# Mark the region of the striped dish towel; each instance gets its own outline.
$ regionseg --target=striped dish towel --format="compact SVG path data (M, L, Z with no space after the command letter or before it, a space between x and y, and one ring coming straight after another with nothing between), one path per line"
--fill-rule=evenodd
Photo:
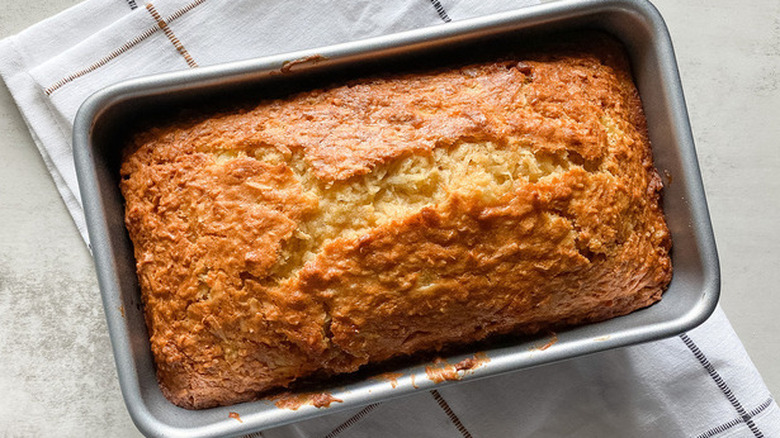
M780 437L780 410L755 369L722 311L719 307L709 320L689 333L661 341L615 350L497 377L457 385L344 413L340 413L250 435L254 437L281 438L425 437L431 438L567 437L588 438L616 437L647 438L672 437L710 438L739 437L762 438Z
M467 383L253 434L269 438L328 437L553 437L564 436L589 437L780 437L780 411L720 308L705 324L685 335L494 378ZM190 68L325 45L411 29L517 8L539 0L356 0L340 2L321 0L157 0L145 3L138 0L90 0L0 42L0 73L12 94L72 216L86 240L86 230L73 167L70 140L73 117L86 96L111 83L137 76Z

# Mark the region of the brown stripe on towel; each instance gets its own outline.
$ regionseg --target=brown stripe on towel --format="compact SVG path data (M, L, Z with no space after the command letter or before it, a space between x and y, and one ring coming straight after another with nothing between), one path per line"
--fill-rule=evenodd
M166 21L160 15L151 2L146 4L146 8L157 22L160 29L162 29L166 36L176 49L184 58L190 68L196 68L198 65L173 32ZM198 0L201 2L205 0Z
M196 0L192 2L179 9L167 17L166 16L165 22L169 23L179 18L185 14L199 5L205 2L205 0Z
M65 76L44 89L44 93L48 96L63 86L91 72L96 70L119 56L153 35L162 28L158 26L154 26L149 28L119 47L88 66ZM164 19L167 25L179 18L199 5L205 2L205 0L196 0L179 9Z
M124 44L118 48L112 51L107 55L85 68L77 71L64 77L45 89L44 91L46 95L50 95L55 91L64 85L99 68L149 37L155 33L158 29L156 27L147 29L139 35Z

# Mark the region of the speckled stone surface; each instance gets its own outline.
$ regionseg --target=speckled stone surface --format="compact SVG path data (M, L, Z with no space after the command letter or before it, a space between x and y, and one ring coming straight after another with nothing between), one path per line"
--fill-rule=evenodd
M0 437L141 437L124 406L117 378L92 260L49 175L26 127L5 85L0 81L0 220ZM26 2L0 1L0 38L13 34L76 3L75 0L37 0Z
M677 53L721 258L723 278L722 305L771 391L780 395L780 317L780 303L776 290L780 280L780 151L780 5L776 0L757 0L748 3L724 0L657 0L656 4L668 22ZM5 86L0 84L0 290L0 437L76 437L91 436L130 437L139 436L124 406L118 384L91 259L52 182L26 128ZM0 38L11 35L78 2L74 0L31 0L24 2L0 1Z

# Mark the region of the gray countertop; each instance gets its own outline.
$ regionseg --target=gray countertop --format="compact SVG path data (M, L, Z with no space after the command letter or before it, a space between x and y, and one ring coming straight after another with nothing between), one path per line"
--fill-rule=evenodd
M780 284L780 146L780 1L764 0L747 3L722 0L656 0L656 4L667 21L675 45L721 259L723 280L721 304L772 393L780 394L780 302L774 289ZM0 436L139 436L124 406L118 384L91 258L66 210L5 85L0 85L0 288ZM78 2L74 0L31 0L24 2L0 1L0 38L7 37Z

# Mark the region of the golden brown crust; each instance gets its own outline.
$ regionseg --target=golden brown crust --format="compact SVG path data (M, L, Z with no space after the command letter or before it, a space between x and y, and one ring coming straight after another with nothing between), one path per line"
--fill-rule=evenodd
M503 333L526 333L620 316L656 302L671 278L670 237L659 206L660 179L654 169L641 104L622 53L612 43L601 43L593 50L474 65L437 72L373 79L260 104L256 109L153 129L138 136L123 161L121 188L126 200L126 223L132 239L158 377L165 395L179 406L198 408L242 402L316 372L348 373L365 364ZM414 178L397 169L421 159L424 178ZM368 204L361 197L366 187L375 188Z

